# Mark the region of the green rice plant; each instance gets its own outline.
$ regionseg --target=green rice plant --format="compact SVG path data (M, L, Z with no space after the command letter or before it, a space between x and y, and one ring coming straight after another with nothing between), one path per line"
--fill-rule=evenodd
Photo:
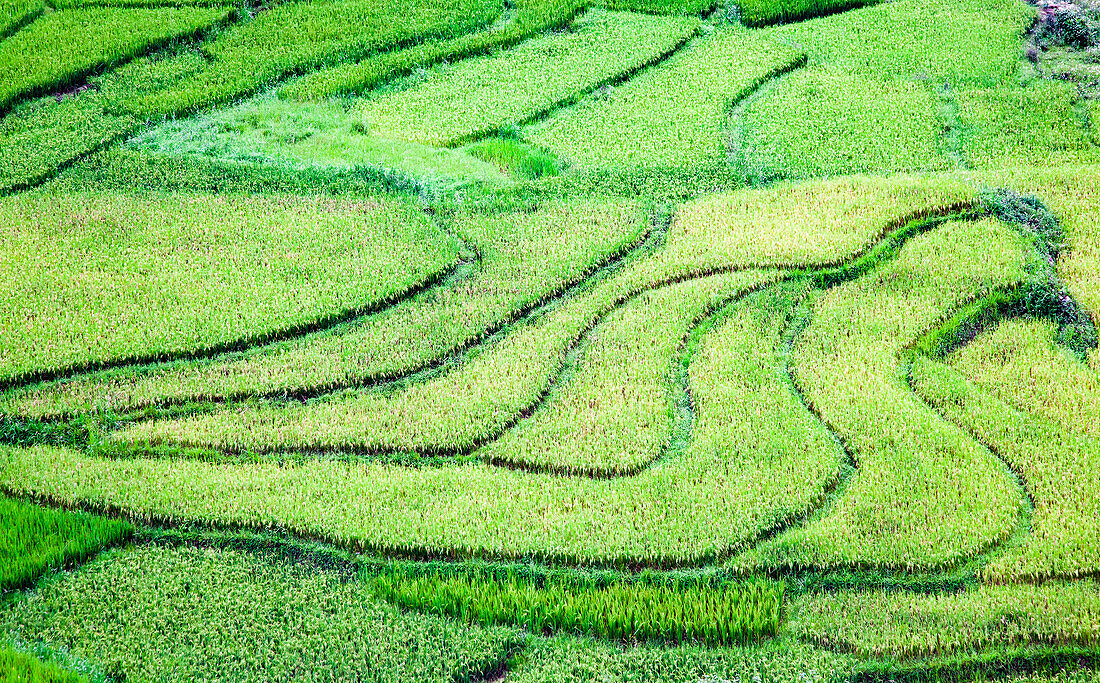
M1057 329L1052 322L1033 319L1011 319L982 334L950 355L948 364L980 389L990 393L1018 410L1049 421L1064 431L1091 437L1100 437L1100 424L1093 418L1100 413L1100 377L1055 343Z
M601 0L601 6L614 10L640 12L657 14L684 15L701 15L706 13L717 5L717 0Z
M57 9L73 9L97 7L120 7L124 8L159 7L171 6L176 7L201 6L230 6L241 7L240 3L232 0L56 0L50 4Z
M741 21L747 26L757 26L802 20L831 14L873 3L875 0L740 0L737 5Z
M206 447L235 452L299 449L444 452L467 451L496 436L537 402L553 382L571 345L598 320L635 293L613 279L589 294L579 297L513 334L441 377L391 393L369 391L302 404L235 407L203 415L137 423L111 436L113 440L132 445ZM629 366L630 354L654 343L644 334L630 349L603 351L617 357L591 379L581 369L563 399L525 421L502 440L489 445L481 456L488 461L535 465L549 469L603 472L633 469L655 458L667 434L664 380L685 329L665 346L651 350L644 381L624 383L622 377L636 374ZM757 284L770 282L774 275L750 271L673 285L665 295L667 312L655 304L654 309L673 318L667 324L687 327L705 308ZM624 336L638 335L637 325L661 320L662 315L646 316L644 299Z
M521 665L509 672L508 680L517 683L583 683L591 681L610 683L683 683L689 681L741 681L747 683L846 683L851 680L856 661L849 656L791 641L770 641L749 647L712 648L695 645L665 647L643 643L633 646L625 646L570 636L535 639Z
M0 680L12 683L81 683L87 680L71 672L63 671L55 666L47 664L31 656L0 646Z
M31 586L43 573L81 562L107 547L123 540L130 535L132 528L128 523L83 513L58 511L0 495L0 593Z
M1012 287L1024 279L1025 245L1011 227L989 219L975 222L950 222L905 244L896 260L850 283L830 289L813 304L813 320L795 342L793 353L795 379L810 405L843 440L859 466L834 504L823 514L753 550L754 562L767 567L833 567L857 564L900 568L937 567L970 555L1007 536L1016 526L1022 498L1015 481L992 454L972 441L962 430L948 425L912 394L896 369L907 346L962 305L999 288Z
M1029 644L1058 645L1076 644L1094 646L1100 642L1096 626L1100 611L1100 591L1093 580L1068 583L1051 582L1040 585L982 586L956 594L925 595L905 592L856 591L806 596L793 610L790 627L798 636L821 646L845 649L860 657L881 657L906 658L941 655L996 646Z
M480 258L461 276L444 286L427 291L370 316L336 327L329 333L290 339L225 359L156 367L143 371L126 371L25 388L10 394L9 410L38 417L98 410L124 410L166 401L317 390L403 375L440 360L472 344L527 310L557 295L639 240L649 227L646 207L640 202L617 200L550 201L532 211L516 211L495 215L465 210L453 218L449 227L475 247Z
M361 61L326 67L283 85L278 91L281 97L303 101L311 100L316 101L337 95L364 92L393 78L406 75L420 68L426 68L434 64L488 53L496 49L507 48L544 31L559 29L574 19L584 8L583 0L517 0L514 4L514 14L495 23L486 30L440 41L426 41L410 47L369 56Z
M802 63L802 53L742 32L721 31L697 40L677 55L646 70L625 83L597 91L573 107L562 110L524 130L523 137L580 166L608 167L679 168L721 163L724 158L723 124L730 107L772 76Z
M513 575L501 578L459 574L414 576L397 571L367 576L365 582L377 596L402 608L449 617L484 626L517 626L537 635L564 632L590 635L603 639L682 642L697 642L711 646L743 644L774 636L779 630L784 601L783 587L769 581L716 587L705 581L683 581L668 585L650 585L639 582L625 582L593 587L557 579L536 586Z
M47 179L60 169L83 156L129 136L139 127L139 122L128 116L117 116L104 113L99 99L94 92L86 92L58 101L53 97L47 97L25 103L0 119L0 194L31 187Z
M553 156L513 138L507 137L495 137L483 140L468 147L465 151L473 156L496 165L502 169L524 178L534 180L545 177L557 175L560 171L558 162Z
M1100 161L1100 149L1089 137L1076 108L1077 94L1073 84L1051 81L1041 81L1026 87L1005 87L993 89L965 89L957 92L960 119L965 129L963 154L972 167L981 169L1008 166L1052 166L1070 163L1095 163Z
M359 201L320 198L169 195L74 194L57 196L47 192L9 197L0 204L5 247L0 256L2 279L22 284L0 296L4 325L0 347L0 378L6 383L70 368L231 347L340 318L398 298L454 266L460 245L408 202L385 198Z
M453 192L478 184L501 186L511 185L514 181L493 164L461 150L443 149L401 141L387 140L364 134L342 105L330 102L299 102L279 99L269 92L230 107L220 108L193 118L169 120L131 140L128 144L139 151L176 157L200 157L231 163L272 165L280 168L320 170L356 174L370 168L403 175L423 185L442 191Z
M949 166L938 145L942 125L937 118L933 95L925 84L909 81L885 81L829 68L812 68L791 73L745 104L738 113L730 144L730 163L747 181L758 182L782 178L800 178L856 174L947 170Z
M359 60L371 53L395 49L415 42L457 36L488 24L501 16L501 0L316 0L279 4L225 30L198 50L192 48L136 61L103 80L100 85L119 111L146 118L183 114L250 95L280 79L331 64Z
M584 16L566 32L544 36L490 56L467 60L449 68L436 68L410 87L382 92L366 99L358 108L366 130L381 137L435 145L451 146L521 124L658 60L677 49L698 30L698 19L664 18L623 13L599 12Z
M1100 558L1100 494L1097 488L1096 470L1100 463L1100 438L1071 432L1017 410L981 390L956 372L927 358L914 362L912 377L913 388L948 419L966 428L1007 462L1020 476L1034 506L1030 533L998 555L982 570L985 578L998 582L1092 575Z
M523 644L526 638L513 629L474 627L433 616L403 613L374 597L368 585L338 570L292 564L231 550L142 546L109 552L75 572L41 586L0 617L0 628L17 642L40 643L47 649L83 662L114 680L229 680L249 682L298 679L315 675L336 680L455 682L483 680Z
M809 55L809 65L825 67L850 75L890 83L890 89L905 91L904 82L925 82L929 88L937 88L948 82L953 88L1002 86L1015 83L1019 76L1021 43L1024 34L1034 22L1035 10L1026 4L1012 0L898 0L823 18L764 29L760 35L772 40L796 46ZM863 97L873 97L878 84L864 81L864 86L872 91Z
M0 43L0 111L6 110L15 100L59 90L82 80L95 71L129 60L167 41L196 34L228 18L228 10L204 8L167 8L163 9L76 9L51 12Z
M45 7L43 0L3 0L0 4L0 39L5 38L42 14Z

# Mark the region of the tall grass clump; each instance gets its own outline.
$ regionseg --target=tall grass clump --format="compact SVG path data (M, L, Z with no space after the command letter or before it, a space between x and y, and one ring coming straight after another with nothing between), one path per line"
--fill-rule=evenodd
M7 647L0 646L0 681L7 683L86 683L86 679L74 673L62 670L53 665L41 661L31 656L18 652Z

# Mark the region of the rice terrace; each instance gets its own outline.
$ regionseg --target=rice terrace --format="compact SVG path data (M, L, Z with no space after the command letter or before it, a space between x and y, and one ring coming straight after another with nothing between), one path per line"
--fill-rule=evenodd
M0 0L0 510L0 682L316 681L504 683L1100 683L1100 0Z

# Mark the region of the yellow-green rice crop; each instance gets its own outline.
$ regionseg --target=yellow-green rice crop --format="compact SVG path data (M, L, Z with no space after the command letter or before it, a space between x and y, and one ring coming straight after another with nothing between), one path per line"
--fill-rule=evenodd
M60 89L81 79L97 69L113 65L140 55L159 43L196 33L227 17L229 10L205 8L123 9L104 8L63 10L49 13L0 43L0 112L18 98L36 95Z
M10 408L26 415L43 416L103 409L121 410L167 400L313 390L411 372L477 340L521 311L557 294L635 242L649 227L649 215L643 203L623 200L575 201L546 203L532 211L518 211L497 215L465 210L449 226L475 247L480 257L474 271L447 286L436 288L368 317L324 334L279 342L242 355L211 362L200 362L160 368L135 376L132 372L109 374L19 390Z
M906 592L857 591L808 596L796 607L790 626L795 633L820 645L846 649L861 657L889 656L899 658L947 654L992 646L1031 644L1054 645L1074 644L1095 646L1100 643L1097 624L1100 619L1100 588L1093 580L1069 583L1052 582L1040 585L983 586L956 594L925 595Z
M438 379L416 384L391 394L370 391L348 397L342 395L312 403L228 408L217 413L135 424L114 436L117 440L132 444L206 446L230 451L283 449L464 451L497 434L536 402L553 381L571 344L598 319L633 292L612 280L585 296L570 301L535 324L527 326ZM484 452L489 462L529 462L553 469L606 471L632 468L655 458L667 432L667 409L663 402L664 382L681 335L667 342L672 349L656 349L648 371L656 375L630 390L615 378L578 376L581 395L586 391L595 396L576 396L569 390L561 404L539 412ZM748 271L670 286L669 300L688 307L686 326L706 309L708 296L712 305L754 285L767 282L776 275ZM590 439L573 447L567 436L540 433L540 429L574 430ZM614 408L645 400L626 415ZM691 310L693 292L701 298L695 311ZM559 422L564 415L572 415L577 424ZM623 373L623 368L612 365L608 372ZM620 432L628 426L635 431L624 437ZM613 406L605 411L598 410L601 403ZM627 336L640 334L637 329L628 329ZM653 344L646 333L639 341ZM649 437L640 443L632 442L642 436Z
M620 85L598 91L575 106L559 112L523 131L526 138L581 166L610 167L679 168L721 163L725 155L723 130L729 107L772 75L800 63L803 53L730 29L697 40L680 53Z
M1046 421L1020 412L982 391L951 369L929 359L919 359L913 364L912 377L913 387L948 419L960 424L997 453L1020 475L1034 505L1030 533L998 555L983 570L983 577L997 582L1088 575L1093 575L1100 560L1100 484L1096 475L1100 467L1100 438L1072 433L1058 428Z
M785 308L765 306L771 299L753 300L754 309L719 331L723 352L701 356L702 369L720 367L723 373L693 388L700 407L698 446L670 453L661 463L634 476L603 480L534 474L477 464L465 464L431 470L372 463L309 461L292 464L256 463L231 465L154 459L108 460L58 448L4 449L0 452L0 478L9 488L90 505L109 505L142 517L169 519L205 519L264 527L274 525L352 545L409 553L480 554L567 559L583 563L685 563L716 556L756 538L762 531L808 511L835 478L842 456L806 416L796 417L789 441L775 441L775 425L787 425L800 408L797 397L781 383L769 352L778 342L779 327L770 324ZM757 416L743 432L731 426L744 414Z
M1024 279L1024 243L1010 227L992 220L949 223L907 242L896 260L855 281L830 290L815 302L813 320L796 341L793 357L796 381L810 404L846 443L860 467L828 513L782 535L758 549L757 560L767 565L829 567L852 564L869 564L905 568L938 566L967 556L1008 535L1015 526L1022 498L1014 480L998 460L959 429L944 422L912 394L895 370L902 352L926 330L953 312L955 308L996 288L1010 287Z
M433 616L404 613L376 598L369 586L336 569L299 567L232 550L142 546L108 552L80 570L38 588L0 617L0 630L18 642L35 643L109 673L114 680L192 681L197 680L270 681L296 680L316 675L327 680L457 682L479 681L496 669L525 638L514 629L473 627Z
M434 69L421 83L368 98L359 108L366 129L378 136L436 145L451 145L519 124L657 60L676 49L698 30L698 19L658 17L627 13L595 12L580 19L567 32L540 37L493 55L464 61L452 67Z
M1050 421L1065 431L1092 437L1100 436L1100 376L1055 344L1055 326L1050 322L1031 319L1012 319L983 334L950 355L949 364L978 387L1022 411Z
M3 325L0 344L0 377L5 381L64 368L222 347L305 326L398 297L454 264L460 245L456 239L443 233L409 202L393 199L350 200L166 194L137 197L105 193L56 196L44 193L10 196L0 204L0 279L20 286L5 288L0 297Z

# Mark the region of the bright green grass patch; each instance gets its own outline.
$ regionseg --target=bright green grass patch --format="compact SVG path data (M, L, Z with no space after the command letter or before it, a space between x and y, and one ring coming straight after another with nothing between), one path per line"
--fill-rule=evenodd
M1092 142L1096 145L1100 145L1100 100L1087 100L1085 106L1087 113Z
M91 664L116 680L215 680L258 681L289 680L320 671L335 680L448 682L481 680L499 667L525 639L513 629L471 627L438 617L404 613L376 598L369 586L334 569L289 565L234 551L150 546L110 552L74 573L39 588L0 618L3 631L19 641L41 643L45 647Z
M59 102L53 97L46 97L26 103L0 119L0 192L31 187L53 175L57 170L75 159L115 141L123 139L133 133L140 125L136 120L128 116L104 114L100 99L95 92L84 92Z
M772 299L762 299L732 327L721 330L721 354L704 362L723 373L698 387L701 410L699 447L672 451L661 463L634 476L604 480L536 475L477 464L462 464L440 469L414 469L377 463L303 461L296 464L252 463L220 466L202 462L148 459L107 460L57 448L7 449L0 453L0 479L14 490L28 489L65 499L76 498L92 506L113 504L150 518L205 519L265 526L270 524L356 546L408 553L482 554L563 559L582 564L677 564L713 558L756 539L762 531L808 511L835 479L841 454L806 416L797 419L787 441L775 441L775 428L799 410L798 397L780 383L769 349L776 347L780 329L772 316L786 314ZM742 414L757 416L747 431L734 434L728 430L722 414L733 420ZM507 384L488 382L482 385L495 392ZM515 373L523 369L514 363L505 367ZM534 359L546 357L535 347ZM741 281L752 283L748 272Z
M237 357L156 368L144 373L125 372L28 389L16 410L37 416L105 409L123 410L159 401L316 389L402 374L416 370L482 338L487 332L515 318L519 311L538 305L573 284L634 243L649 229L649 213L643 203L621 200L580 200L548 202L532 211L517 211L495 215L465 210L453 219L449 227L475 247L480 257L465 276L368 317L325 333L277 343Z
M421 83L369 98L359 108L367 130L380 136L436 145L451 145L486 135L529 120L561 104L569 103L588 91L649 64L673 51L698 30L698 19L678 19L597 11L576 22L568 32L540 37L491 56L463 61L452 67L432 70Z
M373 55L361 61L323 68L285 85L278 90L281 97L299 100L320 100L331 96L365 91L394 77L405 75L418 68L425 68L444 60L453 61L462 58L484 54L494 49L507 48L540 32L558 28L570 22L583 8L583 0L517 0L514 4L514 14L507 14L486 30L441 41L426 41L408 48Z
M723 130L729 107L778 71L791 68L801 59L801 53L741 32L724 31L696 41L678 55L652 67L627 82L599 92L523 131L525 138L579 165L603 167L679 168L721 163L725 155Z
M392 299L438 275L457 260L458 241L440 232L423 213L404 201L383 198L360 201L196 195L66 195L28 194L7 198L0 206L4 246L0 254L0 271L5 281L21 283L0 297L5 322L0 349L0 376L8 382L36 373L121 360L223 347L310 325Z
M382 139L365 134L342 105L330 102L298 102L279 99L271 94L264 94L228 108L221 108L194 118L170 120L132 140L130 145L140 150L171 156L200 156L220 161L276 165L291 168L329 169L350 172L365 168L407 176L434 188L451 191L473 184L510 185L513 181L490 162L459 150L441 149L409 142Z
M200 8L63 10L49 13L0 44L0 110L5 109L16 99L60 89L84 78L93 71L131 59L168 40L197 33L226 18L228 10Z
M828 17L766 29L762 35L797 46L809 54L811 65L822 65L849 74L877 80L898 82L927 81L929 87L938 87L945 82L957 87L967 85L989 87L1014 83L1019 73L1022 36L1033 23L1035 10L1020 0L899 0ZM872 94L876 86L868 84Z
M1100 437L1100 423L1095 418L1100 412L1100 377L1054 343L1056 331L1054 323L1032 319L1012 319L1004 322L954 352L950 358L950 365L981 389L991 393L1020 410L1049 421L1066 431L1092 437Z
M799 643L771 643L743 648L709 648L692 645L669 648L643 644L636 646L619 646L573 636L534 640L523 664L508 674L511 683L587 683L594 680L609 683L680 683L700 681L733 681L769 683L849 683L856 661L849 656Z
M1028 87L1012 87L980 90L964 89L957 92L958 113L964 132L963 155L972 167L980 169L1010 166L1036 166L1045 167L1070 163L1094 163L1100 160L1100 148L1090 139L1078 109L1076 89L1072 84L1052 81L1040 81Z
M877 0L741 0L736 3L739 10L741 21L748 26L758 26L792 21L831 14L872 3Z
M11 33L38 16L43 12L45 6L42 0L3 0L0 4L0 39L5 38Z
M749 557L767 566L824 568L854 564L908 568L936 566L966 557L1007 536L1015 528L1022 497L1015 482L999 461L960 430L946 424L917 398L897 375L897 365L908 344L960 306L997 288L1010 287L1024 280L1025 245L1012 229L991 219L975 222L950 222L905 244L896 260L859 279L827 291L813 306L813 320L795 342L793 359L796 381L811 405L847 445L860 467L827 513L781 535L750 553Z
M1074 434L1016 410L978 389L963 377L934 361L923 359L914 364L912 375L913 387L949 419L963 426L1002 457L1019 473L1034 504L1030 533L994 559L983 571L983 575L996 582L1091 575L1100 561L1100 493L1096 473L1100 465L1100 438Z
M1094 581L1047 583L1040 586L1028 585L983 586L956 594L924 595L905 592L847 592L808 596L797 606L790 627L798 635L819 645L850 650L859 657L888 656L898 658L941 655L999 645L1052 644L1097 645L1100 641L1096 626L1100 610L1100 590Z
M730 144L730 161L735 171L750 181L873 173L945 170L950 167L938 144L942 124L936 116L936 99L925 83L880 80L831 69L813 68L791 73L777 82L776 86L747 103L737 116Z
M279 79L332 64L358 60L374 52L397 48L412 42L460 35L493 22L503 10L500 0L321 0L278 4L249 20L232 26L199 50L183 49L165 58L139 60L104 80L103 86L119 109L146 118L190 112L218 103L249 95Z
M129 524L88 514L59 511L0 496L0 589L0 593L29 586L45 572L80 562L128 536L132 529Z
M475 157L494 164L523 178L530 179L537 179L548 176L553 176L559 174L559 165L554 157L514 138L506 137L493 137L473 144L464 151Z
M696 642L713 646L743 644L774 636L779 629L784 600L783 586L764 582L742 585L713 586L707 581L679 581L660 586L638 582L591 586L551 579L538 586L515 576L502 577L468 576L462 574L413 576L390 572L366 578L366 583L376 595L402 608L451 616L474 624L524 627L537 636L561 631L592 635L598 638L632 641L662 640L675 643Z
M56 667L42 662L35 658L12 650L6 647L0 647L0 681L7 683L82 683L85 679L73 673L60 670Z

